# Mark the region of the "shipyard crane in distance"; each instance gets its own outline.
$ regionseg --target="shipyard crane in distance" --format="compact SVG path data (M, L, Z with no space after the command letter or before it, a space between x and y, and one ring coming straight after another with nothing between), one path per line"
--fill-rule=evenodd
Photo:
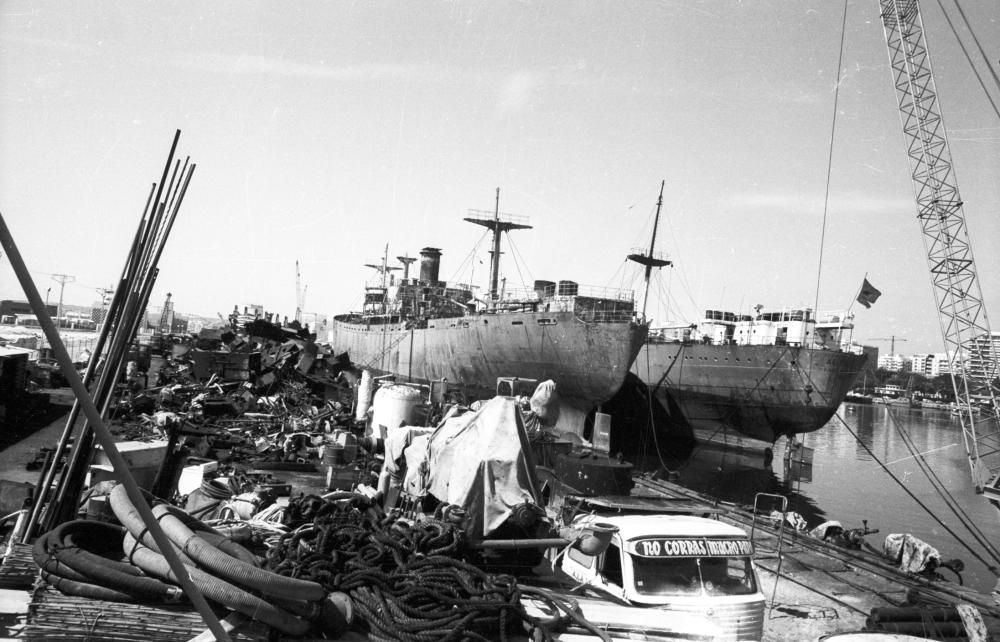
M295 321L300 324L302 323L302 317L304 310L306 290L308 286L302 287L301 282L301 278L299 266L299 263L296 259L296 308L294 318Z
M871 338L866 341L890 341L890 356L895 354L895 341L905 342L909 340L907 339L893 335L892 335L888 338Z
M1000 469L1000 392L997 388L997 378L1000 371L974 262L945 127L941 113L928 50L917 0L880 0L880 7L914 190L918 220L921 226L941 329L950 361L950 374L960 414L964 442L975 488L1000 508L1000 486L997 473ZM982 400L989 409L980 413L975 400Z
M157 327L159 334L162 336L170 334L173 326L174 318L174 305L171 300L172 294L168 292L162 308L160 318Z

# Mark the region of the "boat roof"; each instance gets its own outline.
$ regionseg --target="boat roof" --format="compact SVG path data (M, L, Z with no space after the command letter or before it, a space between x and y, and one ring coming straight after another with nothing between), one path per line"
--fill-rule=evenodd
M594 511L609 513L650 513L699 515L705 517L723 512L721 509L709 505L702 501L686 498L637 495L609 495L592 497L569 495L566 499L567 505L574 505L579 512Z
M748 538L747 533L740 528L718 520L688 515L589 515L580 517L573 526L585 526L592 522L606 523L617 527L619 536L625 541L641 538L658 537L703 537Z

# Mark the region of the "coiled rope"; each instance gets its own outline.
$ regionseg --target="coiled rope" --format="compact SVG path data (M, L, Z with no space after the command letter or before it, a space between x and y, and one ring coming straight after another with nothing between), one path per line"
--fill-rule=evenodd
M275 573L318 582L328 590L346 592L352 600L358 617L368 625L370 639L421 642L436 640L505 640L520 626L534 631L537 639L551 641L563 618L540 620L529 615L520 602L524 591L512 576L488 573L456 557L461 551L462 533L453 523L434 519L415 522L385 513L359 495L336 503L311 496L291 501L285 516L289 529L267 553L267 567ZM548 603L550 613L567 613L575 624L606 640L606 635L549 594L533 590L531 598Z

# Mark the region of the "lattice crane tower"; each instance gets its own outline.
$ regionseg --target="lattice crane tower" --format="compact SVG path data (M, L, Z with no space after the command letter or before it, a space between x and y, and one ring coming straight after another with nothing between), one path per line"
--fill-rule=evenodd
M880 0L880 7L910 167L917 208L945 346L953 359L951 374L956 399L960 406L963 435L975 488L996 502L1000 497L1000 490L996 489L1000 441L1000 410L997 406L998 392L994 384L999 372L996 351L992 349L990 330L971 249L966 223L932 71L931 63L917 0ZM980 414L976 412L975 397L989 401L991 410Z

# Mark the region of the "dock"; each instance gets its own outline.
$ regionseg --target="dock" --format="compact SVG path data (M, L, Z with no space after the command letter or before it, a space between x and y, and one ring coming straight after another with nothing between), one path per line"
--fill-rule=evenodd
M764 640L771 642L793 642L818 639L826 634L864 631L873 609L916 606L924 609L962 604L973 605L981 615L988 636L979 639L1000 639L1000 610L993 596L968 589L955 583L934 581L904 573L885 559L866 551L845 549L788 528L782 533L774 521L758 515L755 520L752 510L719 501L670 482L636 477L637 492L660 496L700 501L720 509L719 518L752 533L755 552L755 560L768 602L765 613Z

